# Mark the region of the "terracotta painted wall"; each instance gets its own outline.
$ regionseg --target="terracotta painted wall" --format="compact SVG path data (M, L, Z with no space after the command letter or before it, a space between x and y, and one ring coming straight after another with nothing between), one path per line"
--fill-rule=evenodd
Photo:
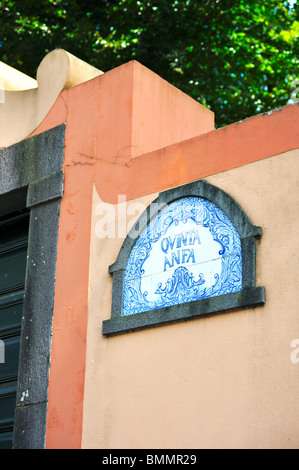
M138 448L299 447L299 437L297 388L299 365L291 362L291 341L298 336L298 251L297 247L298 211L299 104L292 105L215 130L213 113L134 60L91 80L63 91L32 136L63 123L66 127L64 162L64 195L61 202L58 247L46 437L46 448ZM257 284L266 287L266 305L262 307L106 338L101 335L102 321L110 317L112 280L107 267L115 261L125 235L108 239L98 238L96 228L100 217L96 210L102 201L117 208L118 196L125 195L129 207L135 209L138 203L146 206L162 191L201 178L218 186L237 200L255 224L263 227L264 233L258 247Z
M100 239L97 234L97 224L102 216L98 214L101 200L95 187L93 194L90 258L87 347L82 447L87 448L167 448L299 448L298 399L299 364L291 362L291 341L298 336L298 248L297 235L299 231L298 210L298 192L299 150L294 150L207 177L207 181L228 192L244 208L254 224L263 226L263 235L258 245L257 260L257 284L266 287L266 306L155 328L108 338L101 335L102 321L110 317L112 281L107 267L115 261L123 239ZM128 207L135 208L134 202L147 205L156 198L157 192L128 202Z
M156 441L154 429L164 438L169 435L168 446L212 445L212 437L220 435L216 445L229 445L229 437L221 433L230 420L233 428L238 430L239 416L247 416L252 432L245 425L239 439L244 444L246 431L250 436L246 442L249 446L255 429L250 420L253 393L264 370L256 366L249 375L240 375L240 385L228 386L235 381L234 371L241 370L245 360L248 365L254 354L256 364L262 364L261 349L251 353L241 345L249 343L255 317L259 330L262 313L230 315L215 337L213 325L218 325L218 317L198 322L193 330L194 322L108 339L101 337L101 321L110 315L111 279L107 273L108 265L115 261L122 240L103 241L95 237L95 208L100 200L116 205L119 195L126 195L127 201L141 200L148 204L159 191L205 177L213 183L216 176L228 174L218 187L228 185L230 193L243 205L255 224L265 226L263 206L254 207L253 202L262 188L256 184L261 166L282 152L290 152L299 147L299 105L293 105L215 131L212 113L137 63L131 62L87 82L62 92L46 118L33 135L62 123L66 124L64 172L65 179L64 196L61 203L51 359L46 448L114 447L165 446L165 441ZM275 183L279 177L276 173L265 186L257 203L265 205L266 218ZM209 398L210 409L187 407L186 402L194 404ZM246 174L250 165L256 165L257 171L249 187ZM155 429L156 418L163 410L166 417ZM220 350L225 346L228 350L224 366ZM187 425L188 431L184 435L175 423ZM231 404L237 395L240 400L235 412ZM199 365L197 373L192 367L190 357ZM219 384L223 384L222 397L218 402ZM280 433L276 441L271 436L271 446L282 440ZM152 90L152 100L147 99L146 90ZM276 194L287 184L284 178ZM260 342L269 325L265 323ZM288 181L296 175L292 168ZM262 281L267 288L267 279L263 276ZM198 422L205 423L206 427L200 428ZM258 275L263 274L263 263ZM293 431L290 442L295 440ZM215 358L207 363L207 357ZM267 169L263 171L267 180ZM161 352L165 360L161 363Z
M133 61L87 82L62 92L44 121L34 133L38 133L62 123L66 124L64 173L65 179L64 196L61 202L52 344L46 441L46 448L77 448L81 447L85 372L85 360L88 302L88 285L93 183L102 191L104 200L109 201L115 197L120 178L122 182L131 181L134 189L134 179L126 174L132 166L136 156L164 146L214 129L214 114L181 92L141 65ZM151 90L151 100L141 93L140 89ZM179 124L184 117L184 125Z

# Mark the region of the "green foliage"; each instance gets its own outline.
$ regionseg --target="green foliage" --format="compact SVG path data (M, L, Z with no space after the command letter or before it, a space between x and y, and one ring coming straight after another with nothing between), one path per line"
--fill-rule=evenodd
M217 127L222 126L287 104L292 91L291 82L299 76L299 4L298 0L292 9L287 1L269 0L122 0L67 0L44 0L37 2L32 0L0 1L0 42L1 60L31 76L35 77L38 64L48 52L56 48L63 48L105 72L134 58L215 112Z

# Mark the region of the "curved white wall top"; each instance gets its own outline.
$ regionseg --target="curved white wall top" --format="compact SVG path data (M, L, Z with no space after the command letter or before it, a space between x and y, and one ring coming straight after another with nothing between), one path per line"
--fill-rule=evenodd
M66 51L61 49L57 49L46 55L40 64L37 71L37 79L35 80L5 64L0 61L0 147L6 147L22 140L29 136L40 124L53 106L61 91L72 87L94 78L102 74L103 72L81 60Z

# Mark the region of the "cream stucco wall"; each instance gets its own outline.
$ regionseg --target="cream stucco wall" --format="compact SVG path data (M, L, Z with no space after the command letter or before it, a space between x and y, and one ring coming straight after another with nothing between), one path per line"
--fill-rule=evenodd
M266 287L266 302L265 306L150 329L108 338L101 336L102 321L110 317L112 280L107 267L116 260L123 238L99 238L96 234L97 223L101 218L96 209L101 201L94 189L91 241L88 328L82 448L122 449L139 448L157 449L208 448L299 448L299 402L298 398L299 364L291 362L291 340L299 338L298 249L299 220L298 215L298 199L299 149L272 157L206 178L211 183L228 192L245 210L254 224L262 226L264 231L257 251L257 284ZM135 201L148 205L158 194L151 194Z

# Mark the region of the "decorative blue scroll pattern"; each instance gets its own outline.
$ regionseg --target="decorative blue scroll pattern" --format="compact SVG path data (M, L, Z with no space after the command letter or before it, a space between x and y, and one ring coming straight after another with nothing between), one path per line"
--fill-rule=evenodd
M124 288L123 315L129 315L178 304L242 290L242 262L240 238L233 224L223 211L214 204L207 200L199 197L186 197L174 201L159 212L151 221L140 235L131 251L126 267L124 279ZM213 285L208 285L203 273L198 273L195 278L189 265L180 265L171 271L169 278L164 282L153 283L152 292L142 289L142 280L145 273L144 265L153 252L154 247L170 229L183 224L191 223L191 220L194 226L208 229L213 238L219 245L218 256L220 260L221 272L214 275Z

